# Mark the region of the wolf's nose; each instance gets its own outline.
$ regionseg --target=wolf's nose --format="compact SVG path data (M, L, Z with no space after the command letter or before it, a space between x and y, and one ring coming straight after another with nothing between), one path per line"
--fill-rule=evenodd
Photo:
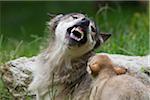
M85 26L89 26L90 21L86 18L83 18L80 23L81 23L81 25Z

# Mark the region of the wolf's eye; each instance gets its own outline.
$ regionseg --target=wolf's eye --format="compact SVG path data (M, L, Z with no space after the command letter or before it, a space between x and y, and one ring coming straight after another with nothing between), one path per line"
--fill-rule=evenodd
M91 30L92 32L96 32L96 29L92 26L91 25Z
M78 17L77 16L73 16L72 15L73 19L78 19Z

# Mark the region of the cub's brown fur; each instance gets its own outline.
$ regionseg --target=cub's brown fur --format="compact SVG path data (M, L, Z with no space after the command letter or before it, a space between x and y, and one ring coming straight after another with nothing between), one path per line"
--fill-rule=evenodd
M91 86L91 92L89 98L91 100L150 100L150 92L143 83L142 83L135 78L128 75L118 75L117 77L116 71L114 68L115 65L112 62L109 58L108 56L104 55L97 55L93 57L92 57L89 62L89 66L91 70L91 75L92 75L94 80Z
M127 69L123 67L119 67L113 64L112 63L110 59L109 60L108 56L104 55L99 55L101 56L95 56L93 64L92 62L90 66L92 67L90 67L93 75L94 76L98 75L98 74L101 69L102 68L98 66L101 65L105 66L104 65L106 64L110 66L108 67L112 67L112 68L117 75L124 74L127 72Z

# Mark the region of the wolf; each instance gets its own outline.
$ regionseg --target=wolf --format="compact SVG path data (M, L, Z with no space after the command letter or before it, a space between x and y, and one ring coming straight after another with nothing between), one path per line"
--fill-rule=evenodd
M86 71L86 67L88 58L94 54L93 50L97 48L108 39L111 35L112 34L104 33L100 33L97 28L95 23L83 14L79 13L70 13L72 14L67 14L65 15L61 14L56 16L48 23L49 31L53 33L52 36L53 37L50 41L47 49L45 49L38 57L37 63L38 62L34 69L33 75L33 79L29 86L28 90L34 92L35 92L37 98L35 99L40 100L52 100L50 99L54 98L57 100L62 100L66 98L73 99L75 95L78 95L78 93L81 93L88 89L89 86L91 82L91 78L89 76ZM52 95L55 95L55 97L50 95L50 94L55 91L56 92Z

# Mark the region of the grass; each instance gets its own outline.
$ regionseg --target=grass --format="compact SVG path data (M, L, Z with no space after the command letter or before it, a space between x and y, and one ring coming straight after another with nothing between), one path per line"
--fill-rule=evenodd
M100 48L96 51L99 52L117 53L122 54L135 56L136 55L140 55L140 56L148 54L149 46L149 18L148 13L134 12L133 14L132 10L130 13L129 9L126 9L127 11L120 9L118 10L120 11L111 11L111 13L106 12L109 10L102 11L100 18L97 19L103 19L99 21L96 22L101 22L101 27L102 31L106 31L107 32L112 33L112 37ZM109 16L113 18L111 18L107 17ZM117 12L119 13L116 13ZM117 15L119 16L116 16Z
M103 46L96 50L96 52L100 52L115 53L129 55L138 55L142 56L148 54L149 44L149 19L148 12L144 12L136 10L124 9L120 9L119 7L117 8L105 8L108 10L102 9L100 9L95 15L94 19L96 19L97 24L100 25L101 31L112 33L112 36ZM30 40L23 39L21 40L16 38L6 37L2 34L0 36L0 64L2 64L8 61L22 56L26 56L30 57L35 55L39 53L40 51L41 44L43 40L43 38L38 36L39 35L29 35ZM10 94L9 94L4 86L0 80L0 100L10 100L12 99Z

